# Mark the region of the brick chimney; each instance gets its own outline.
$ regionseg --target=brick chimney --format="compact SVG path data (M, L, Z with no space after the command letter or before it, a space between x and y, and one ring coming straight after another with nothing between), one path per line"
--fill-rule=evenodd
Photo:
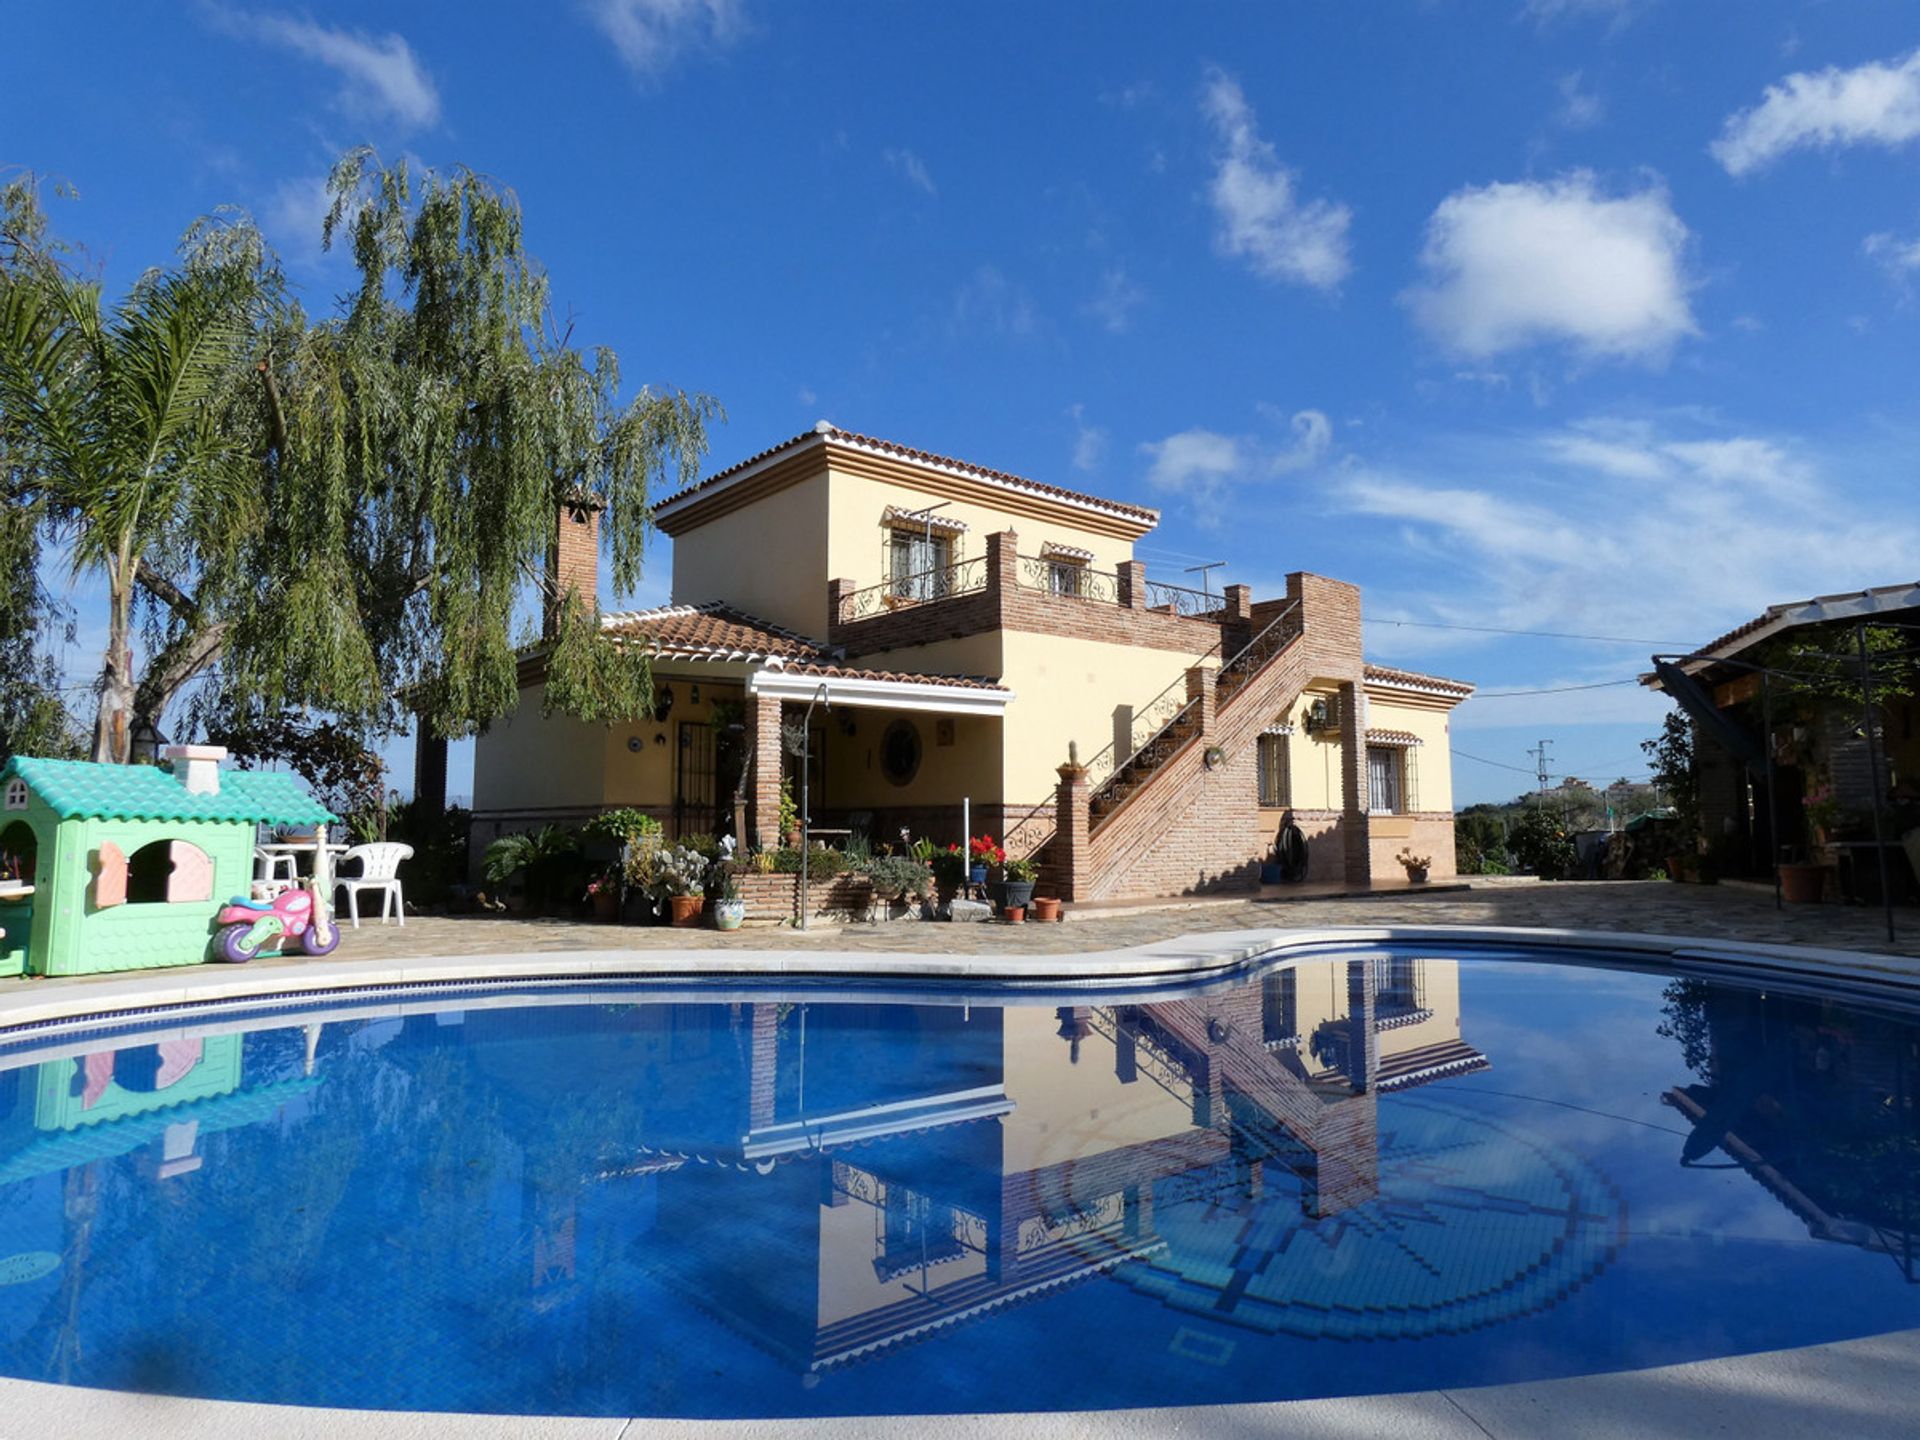
M548 557L547 577L549 591L542 630L549 640L555 634L562 601L569 592L576 592L583 603L597 606L597 581L600 521L603 502L589 492L582 490L574 492L559 503L554 541Z

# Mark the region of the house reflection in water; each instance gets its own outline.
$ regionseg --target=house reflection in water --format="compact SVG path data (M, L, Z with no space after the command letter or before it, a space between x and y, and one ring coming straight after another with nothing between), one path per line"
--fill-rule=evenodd
M1920 1063L1920 1034L1910 1016L1892 1017L1811 999L1678 981L1667 989L1667 1031L1675 1035L1702 1082L1669 1089L1663 1098L1693 1126L1680 1157L1682 1165L1738 1164L1802 1221L1814 1238L1888 1254L1911 1284L1920 1278L1915 1232L1920 1226L1920 1136L1916 1136L1914 1086Z
M1314 1223L1374 1200L1380 1186L1380 1095L1486 1067L1488 1060L1462 1039L1456 962L1384 958L1302 962L1243 988L1152 1003L993 1010L929 1006L751 1005L734 1008L725 1034L674 1037L673 1085L648 1091L646 1133L660 1176L657 1220L640 1259L678 1294L800 1371L835 1365L1118 1267L1147 1289L1169 1246L1156 1221L1162 1205L1256 1205ZM746 1080L734 1135L676 1130L673 1105L712 1060ZM676 1006L669 1023L697 1025L696 1013ZM897 1043L875 1050L875 1028L892 1029Z

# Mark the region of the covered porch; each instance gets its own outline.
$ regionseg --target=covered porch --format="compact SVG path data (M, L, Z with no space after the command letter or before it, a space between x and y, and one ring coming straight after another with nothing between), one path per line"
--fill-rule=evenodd
M836 843L862 837L876 845L899 842L902 831L943 844L963 842L969 830L999 834L1004 818L1004 717L1014 692L991 681L972 677L916 675L823 665L760 668L746 680L746 757L742 789L747 837L756 849L781 844L781 787L786 782L795 811L810 836Z

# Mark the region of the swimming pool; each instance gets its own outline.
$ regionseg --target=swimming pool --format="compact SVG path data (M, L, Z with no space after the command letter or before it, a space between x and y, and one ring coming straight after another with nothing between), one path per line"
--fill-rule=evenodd
M221 1398L375 1408L701 1417L1103 1408L1382 1393L1586 1374L1847 1338L1920 1325L1911 1077L1920 1060L1920 1017L1895 1003L1650 970L1643 956L1546 964L1529 952L1396 947L1330 951L1208 985L1029 997L929 988L851 1000L832 988L631 990L586 1001L549 988L251 1015L180 1029L78 1036L0 1058L0 1375Z

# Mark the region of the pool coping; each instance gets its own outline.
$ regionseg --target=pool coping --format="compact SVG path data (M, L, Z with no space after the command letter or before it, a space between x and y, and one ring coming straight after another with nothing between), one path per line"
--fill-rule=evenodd
M1273 927L1201 933L1129 947L1072 954L939 954L794 950L591 950L307 961L259 966L206 965L21 982L0 991L0 1044L15 1043L61 1025L106 1022L138 1016L276 1002L321 1001L357 993L430 993L439 987L471 988L522 982L737 981L765 988L771 983L830 980L1049 989L1141 989L1230 976L1244 967L1328 948L1433 944L1557 950L1578 957L1608 954L1647 958L1692 969L1815 981L1854 992L1920 992L1920 959L1872 952L1650 934L1538 927L1388 925L1347 927Z
M1837 986L1854 993L1920 997L1920 959L1868 952L1555 927L1400 926L1239 929L1078 955L942 955L787 951L587 951L304 962L263 968L213 966L37 981L0 996L0 1044L16 1044L117 1020L194 1015L306 997L321 1003L367 992L426 997L440 989L522 981L787 981L831 979L1107 990L1224 978L1252 964L1335 948L1433 943L1504 949L1550 946L1573 954L1640 957L1688 968ZM916 1416L915 1427L934 1437L1154 1435L1204 1427L1330 1436L1400 1435L1468 1440L1547 1433L1570 1435L1738 1433L1753 1437L1803 1433L1812 1422L1864 1437L1913 1434L1920 1408L1910 1389L1920 1369L1920 1328L1858 1339L1638 1370L1475 1388L1211 1407ZM901 1416L704 1421L345 1410L153 1395L0 1377L0 1435L195 1437L254 1436L590 1437L607 1440L643 1433L762 1440L775 1436L896 1438Z

